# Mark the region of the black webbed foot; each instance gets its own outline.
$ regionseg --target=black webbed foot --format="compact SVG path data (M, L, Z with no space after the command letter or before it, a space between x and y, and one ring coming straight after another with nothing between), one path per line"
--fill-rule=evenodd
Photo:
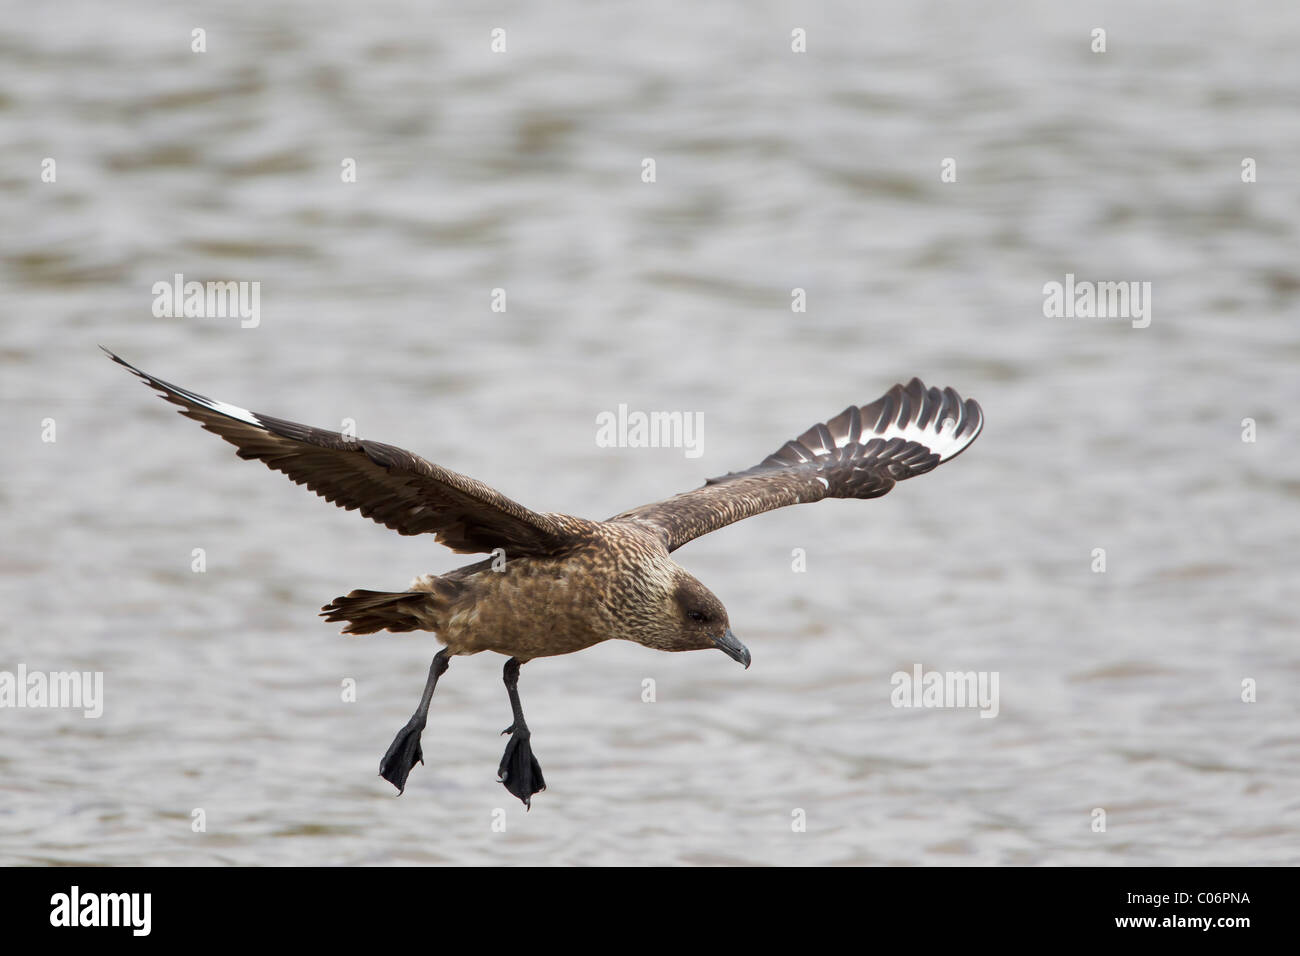
M499 778L508 791L522 801L527 809L531 809L531 796L544 790L546 786L540 765L532 753L529 729L525 726L517 731L514 724L502 733L512 733L511 738L507 744L498 772Z
M392 784L402 793L409 774L416 762L423 763L423 755L420 743L421 735L426 726L428 710L439 678L448 668L449 648L444 647L433 658L424 690L419 706L408 722L398 733L381 760L380 775Z
M398 733L381 761L379 774L399 790L399 794L403 792L408 775L416 762L424 763L420 741L425 722L412 718Z

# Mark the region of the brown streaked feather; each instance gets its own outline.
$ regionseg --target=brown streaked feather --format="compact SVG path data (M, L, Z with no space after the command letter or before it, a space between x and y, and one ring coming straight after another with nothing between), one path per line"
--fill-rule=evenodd
M460 553L490 552L499 547L514 555L545 555L565 552L590 522L565 516L536 513L476 480L441 467L400 448L378 442L349 439L338 433L252 412L211 399L153 377L104 349L110 357L137 375L204 428L236 446L240 458L259 460L346 510L359 510L363 515L404 535L434 533L437 541Z
M928 389L915 377L907 386L896 385L877 401L862 407L852 406L828 422L817 424L751 469L708 480L703 487L623 513L609 520L635 522L658 531L668 550L746 517L794 504L815 502L827 498L871 498L887 494L898 481L920 475L955 457L975 440L983 426L983 412L974 400L963 401L953 389Z
M431 600L429 592L381 592L364 589L356 589L324 606L319 615L329 622L347 622L342 634L365 635L384 630L391 632L407 632L427 627L426 620L413 611L416 607Z

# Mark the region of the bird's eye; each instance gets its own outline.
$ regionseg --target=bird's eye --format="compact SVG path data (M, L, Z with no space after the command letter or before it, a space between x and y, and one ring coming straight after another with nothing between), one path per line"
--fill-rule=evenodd
M705 614L697 610L692 610L688 612L688 617L692 620L698 622L704 622L706 618Z

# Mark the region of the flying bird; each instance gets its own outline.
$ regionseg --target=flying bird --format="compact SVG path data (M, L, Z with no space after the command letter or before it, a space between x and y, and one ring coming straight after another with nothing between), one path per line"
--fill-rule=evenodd
M491 651L507 656L503 676L514 720L497 776L526 807L545 784L518 695L519 668L532 659L571 653L610 639L628 640L666 652L716 648L748 668L752 655L732 631L726 609L713 593L669 556L684 543L742 519L781 507L831 498L874 498L962 453L982 431L983 410L951 389L926 388L916 377L865 406L851 406L827 422L816 424L750 469L710 479L702 487L598 521L563 514L535 512L481 483L397 447L291 422L211 399L154 377L103 349L201 426L234 445L240 458L259 460L327 500L405 535L428 534L455 552L497 555L445 574L420 576L404 591L354 590L322 607L324 620L345 623L342 634L431 630L443 646L433 658L419 706L381 759L380 774L402 792L414 763L424 761L420 741L436 686L454 656Z

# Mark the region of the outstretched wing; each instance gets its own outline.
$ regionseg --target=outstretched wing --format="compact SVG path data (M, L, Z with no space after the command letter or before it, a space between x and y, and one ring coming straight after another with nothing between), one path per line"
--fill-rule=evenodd
M916 377L906 386L896 385L877 401L862 407L852 406L831 420L814 426L751 469L708 480L703 487L623 513L610 520L637 522L659 532L670 552L691 540L750 516L792 504L814 502L827 498L871 498L887 494L896 482L925 473L959 454L973 442L983 427L983 412L974 400L963 401L953 389L928 389Z
M363 515L404 535L434 533L437 540L458 553L489 552L499 547L511 554L555 554L569 547L579 519L535 513L478 481L441 467L398 447L371 441L349 439L338 433L271 417L208 398L153 377L103 349L115 361L132 371L190 418L237 447L239 458L259 460L346 510L359 510Z

